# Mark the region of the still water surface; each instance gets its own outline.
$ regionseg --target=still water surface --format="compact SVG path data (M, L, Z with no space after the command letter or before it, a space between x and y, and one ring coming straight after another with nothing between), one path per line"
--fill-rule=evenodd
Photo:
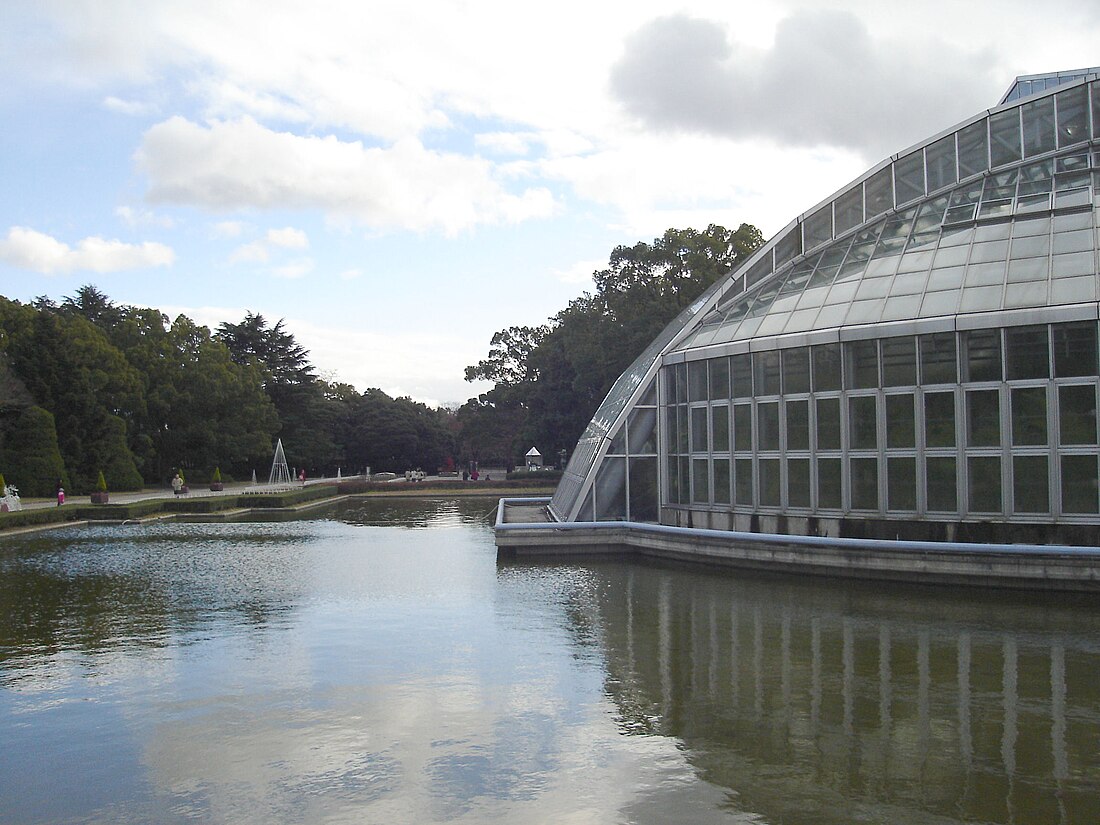
M318 520L260 524L89 527L0 540L0 823L360 823L364 822L685 823L1100 823L1100 608L1089 600L760 578L622 562L559 565L497 564L486 500L351 503Z

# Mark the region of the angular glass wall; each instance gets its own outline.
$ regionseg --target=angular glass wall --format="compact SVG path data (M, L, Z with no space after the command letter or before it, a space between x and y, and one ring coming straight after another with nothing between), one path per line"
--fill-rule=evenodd
M667 507L737 512L835 516L965 518L1088 520L1099 507L1097 398L1100 391L1096 308L1092 320L865 339L717 357L665 367L664 383L676 388L666 407Z

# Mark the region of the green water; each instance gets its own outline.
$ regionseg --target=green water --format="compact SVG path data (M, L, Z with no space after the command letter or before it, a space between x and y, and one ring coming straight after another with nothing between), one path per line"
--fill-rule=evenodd
M749 578L708 571L616 562L565 565L497 563L490 524L491 500L352 503L317 520L259 524L88 527L0 539L0 823L348 822L687 823L1094 823L1100 821L1100 607L1089 599Z

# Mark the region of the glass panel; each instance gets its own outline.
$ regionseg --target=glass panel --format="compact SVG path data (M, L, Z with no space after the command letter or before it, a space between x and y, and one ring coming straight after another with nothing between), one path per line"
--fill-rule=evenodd
M915 430L914 397L911 393L900 395L888 395L885 400L886 410L886 439L888 448L910 448L915 447Z
M708 399L707 366L707 361L693 361L688 364L689 388L689 401L702 401Z
M841 195L835 202L835 216L836 234L839 235L863 222L863 190L862 185L858 185L851 190Z
M734 406L734 446L737 451L749 451L753 450L752 425L752 410L750 404L739 404Z
M969 510L973 512L998 513L1002 510L1001 458L997 457L970 457L967 464L969 480L968 493Z
M677 364L675 370L675 396L678 403L684 403L688 400L687 387L687 369L686 364Z
M849 427L850 449L875 449L877 445L877 405L875 396L857 396L849 398Z
M1052 326L1054 349L1055 377L1092 376L1097 375L1097 322L1083 322L1085 323L1059 324Z
M716 358L708 361L709 374L709 396L711 400L724 400L730 398L729 358Z
M1034 445L1044 445L1048 443L1047 428L1047 387L1026 387L1011 390L1012 418L1012 443L1019 446Z
M682 494L679 473L679 461L674 458L667 462L667 472L668 476L667 481L669 500L670 503L677 504L682 502Z
M953 448L956 446L955 415L955 397L953 392L937 392L935 393L926 393L924 397L925 427L925 438L926 446L930 448L945 447Z
M657 477L658 460L655 456L645 458L632 458L628 459L629 469L629 518L634 521L656 523L659 519Z
M1043 325L1037 326L1008 328L1005 332L1006 360L1006 368L1008 380L1032 379L1048 378L1050 374L1049 355L1048 328Z
M656 406L657 402L657 383L654 379L650 384L641 397L638 403L641 406Z
M755 387L757 395L777 395L781 393L780 380L780 353L778 350L753 353Z
M691 452L705 452L709 450L709 443L707 421L707 407L695 407L691 409Z
M614 437L608 451L609 454L620 455L625 455L626 451L626 427L620 427L618 432Z
M1075 144L1088 139L1087 132L1087 86L1082 85L1077 87L1063 91L1055 95L1058 121L1057 139L1058 147L1061 148Z
M735 504L753 506L753 488L752 459L736 459L734 463L735 467Z
M894 207L893 187L891 167L887 166L870 177L865 183L865 195L866 217L868 219L881 214Z
M837 390L841 389L841 349L840 344L827 344L818 346L812 347L813 361L813 390L817 392Z
M926 489L928 511L939 512L956 512L958 507L957 500L957 480L956 457L929 457L926 461L927 484Z
M988 390L970 391L966 393L967 415L967 431L968 445L974 447L1000 446L1001 440L999 398L999 390Z
M1021 160L1021 141L1018 109L1010 109L990 116L990 148L991 164L993 168L1009 163Z
M969 381L1002 381L1000 330L980 330L964 333L965 359L967 370L965 378Z
M758 450L779 450L780 446L778 401L757 404Z
M676 453L679 439L678 434L677 407L670 407L665 409L666 421L666 427L667 449L669 453Z
M912 457L887 458L887 497L889 510L916 511L916 459Z
M1049 491L1048 458L1043 456L1014 456L1013 461L1013 494L1015 511L1022 513L1049 513Z
M785 402L784 414L787 436L786 449L790 451L801 450L809 450L809 408L808 401L802 400L789 401Z
M828 241L833 237L832 226L832 205L830 204L819 210L807 219L803 224L804 242L806 250L810 250Z
M898 204L907 203L925 194L924 164L923 152L919 150L896 161L894 165L895 185Z
M629 439L629 449L632 454L656 454L656 430L657 410L652 408L635 408L628 419Z
M1054 99L1051 95L1025 104L1021 108L1023 132L1024 155L1028 157L1054 151L1056 142L1054 110Z
M683 405L677 406L677 429L678 439L676 452L683 454L689 452L688 406Z
M759 459L760 506L779 507L781 491L780 462L777 458Z
M782 350L783 390L784 394L796 394L809 392L810 384L809 349L805 347Z
M719 504L731 504L730 462L728 459L719 459L715 458L713 462L713 470L714 474L713 485L713 495L714 503Z
M1092 123L1092 134L1094 138L1100 138L1100 83L1094 82L1089 84L1091 97Z
M816 402L816 416L817 450L840 450L841 446L840 398L818 398Z
M842 505L842 475L841 470L842 464L840 458L818 458L817 462L818 476L818 507L824 509L840 509Z
M955 136L950 134L926 148L927 186L929 192L933 192L941 188L955 183L957 179L956 170Z
M850 463L851 489L851 505L853 509L862 510L878 510L879 506L878 497L878 458L851 458Z
M888 387L895 386L909 386L917 384L916 371L916 338L908 337L891 338L882 340L882 363L883 385Z
M626 518L626 497L625 482L626 458L605 458L598 468L595 484L595 495L596 505L595 520L600 521L621 520Z
M799 508L810 508L810 462L808 458L794 458L787 461L788 480L788 506Z
M1064 445L1097 444L1096 424L1096 391L1094 385L1059 386L1059 404L1060 444Z
M775 266L777 270L784 264L791 260L802 252L801 235L797 227L785 236L778 240L774 248L775 262Z
M956 341L955 334L951 332L920 336L921 364L921 379L923 384L956 383L957 379Z
M752 364L751 355L747 353L732 356L730 360L731 366L731 375L734 398L751 398L753 394L752 373Z
M844 345L847 357L846 382L846 389L858 389L875 388L879 386L877 340L866 340L850 342Z
M692 459L692 502L706 504L710 502L709 481L709 460L704 458Z
M711 414L713 449L714 453L724 453L729 451L729 408L725 405L712 407Z
M1099 512L1097 490L1098 473L1097 468L1097 457L1092 455L1063 455L1061 459L1061 487L1062 509L1064 513L1082 513L1093 514Z
M984 118L958 131L958 155L960 180L985 171L989 168L987 130L987 119Z

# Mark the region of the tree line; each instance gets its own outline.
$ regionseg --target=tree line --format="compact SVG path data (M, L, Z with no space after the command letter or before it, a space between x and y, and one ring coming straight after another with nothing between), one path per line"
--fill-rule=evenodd
M157 310L116 304L90 284L58 304L43 297L27 305L0 297L0 472L26 496L51 496L59 480L69 492L90 492L102 471L110 490L122 491L163 484L178 470L193 484L208 483L216 468L224 478L243 480L269 473L276 438L282 438L288 462L312 475L357 471L369 466L378 471L422 466L434 469L452 459L454 438L450 414L404 398L391 398L376 388L359 394L352 386L320 379L307 354L281 320L273 325L260 315L250 313L239 323L225 323L213 332L182 314L173 321Z
M208 482L216 468L224 478L241 480L268 473L276 438L282 438L288 463L312 476L343 472L460 469L469 463L517 465L532 445L551 458L572 447L614 381L664 326L715 280L757 249L763 240L757 229L743 223L736 231L713 225L703 231L671 229L653 242L615 248L605 269L594 273L595 292L581 295L540 327L511 327L493 335L487 358L466 369L466 380L488 379L494 387L456 409L437 409L372 388L360 393L351 385L323 380L282 319L273 324L259 314L248 313L239 323L223 323L213 332L183 315L171 320L158 310L117 304L90 284L58 303L43 297L26 304L0 297L0 472L27 496L52 496L59 480L69 492L91 492L101 471L110 490L122 491L166 483L177 470L195 485Z
M611 253L608 267L594 273L595 291L582 294L544 324L536 327L513 326L493 335L488 356L477 364L466 368L466 380L484 379L493 382L493 389L466 404L459 413L479 425L473 428L482 450L521 456L532 443L545 455L558 455L561 450L571 450L612 385L653 339L711 284L746 259L764 243L763 235L753 225L741 224L735 231L713 224L703 231L670 229L652 242L618 247Z

